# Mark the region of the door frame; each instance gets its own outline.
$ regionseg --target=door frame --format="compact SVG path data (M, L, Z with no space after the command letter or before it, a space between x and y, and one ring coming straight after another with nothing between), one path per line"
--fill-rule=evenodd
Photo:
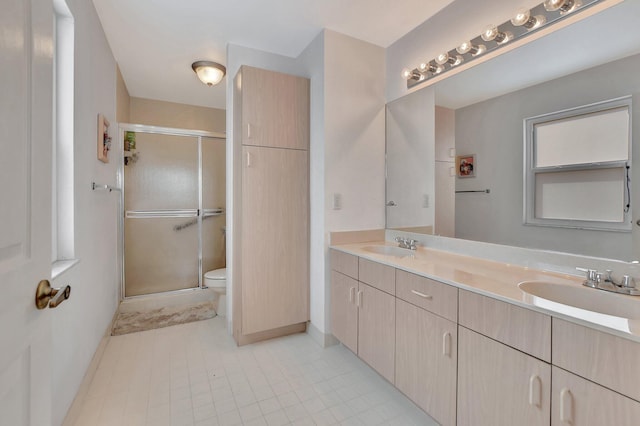
M198 185L202 189L202 177L201 138L205 137L209 138L220 139L226 142L226 133L166 127L128 123L118 123L118 141L119 147L124 153L124 135L126 131L131 131L141 133L150 133L175 136L198 137L198 160L199 164L198 177ZM199 272L199 286L194 288L175 290L163 292L132 296L125 296L125 275L124 264L125 260L124 243L125 196L124 175L124 156L120 156L118 160L117 177L117 183L119 188L121 188L119 201L118 216L118 240L119 260L118 265L120 277L120 300L142 298L159 294L169 294L191 292L202 288L202 278ZM200 231L198 245L199 243L199 255L202 256L202 236ZM202 195L200 190L199 199L199 207L202 211ZM202 216L198 216L200 224ZM199 264L199 269L201 269L201 258Z

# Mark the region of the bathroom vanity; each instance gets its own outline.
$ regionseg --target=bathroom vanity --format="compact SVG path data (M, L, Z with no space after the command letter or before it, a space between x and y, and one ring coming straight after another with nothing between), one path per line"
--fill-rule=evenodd
M640 421L640 299L582 287L582 279L571 275L549 272L421 247L416 250L399 250L392 243L367 243L333 245L330 250L331 272L331 322L334 336L442 425L638 425ZM556 292L576 292L575 306L553 300L553 295L536 296L537 288L549 284L558 286Z

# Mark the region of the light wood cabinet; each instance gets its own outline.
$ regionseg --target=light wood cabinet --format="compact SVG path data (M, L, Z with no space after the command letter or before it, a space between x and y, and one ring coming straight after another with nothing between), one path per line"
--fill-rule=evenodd
M359 258L359 273L358 277L359 281L369 285L392 295L395 295L396 291L395 274L395 268L386 265L361 258Z
M331 269L341 273L357 280L359 275L358 270L359 259L357 256L331 249L330 252L330 261Z
M308 79L242 66L234 81L234 184L233 283L233 320L234 336L240 345L305 330L309 315L309 160L308 146L309 106Z
M459 298L459 324L499 341L547 362L551 362L551 317L547 315L533 311L488 297L460 289Z
M358 350L357 344L358 340L358 309L356 303L356 298L359 285L357 281L339 272L333 270L331 273L331 324L333 335L348 348L356 354Z
M553 364L621 393L636 400L640 400L640 367L637 366L640 359L640 344L636 342L559 319L553 318Z
M553 377L552 396L552 409L551 426L600 426L604 425L627 426L637 426L640 422L640 403L594 383L554 366L552 372Z
M549 425L550 416L551 366L546 363L463 327L458 328L458 390L457 413L458 425L490 425L494 426L529 425Z
M241 78L240 83L242 94L242 128L233 131L241 131L243 145L249 145L308 150L309 144L309 80L307 79L281 73L245 66L241 70Z
M373 368L389 382L394 383L395 355L395 297L363 283L359 283L359 290L357 295L358 315L358 356Z
M452 286L445 284L401 270L396 270L396 296L406 301L452 321L457 322L458 312L458 289Z
M396 298L396 355L395 386L442 425L456 425L456 417L457 337L457 327L455 323L404 301Z

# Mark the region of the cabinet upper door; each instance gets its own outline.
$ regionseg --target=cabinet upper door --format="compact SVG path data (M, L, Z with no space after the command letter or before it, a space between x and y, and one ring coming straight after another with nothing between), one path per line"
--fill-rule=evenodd
M242 145L264 146L307 150L309 146L309 79L251 67L243 66L241 70L242 116Z

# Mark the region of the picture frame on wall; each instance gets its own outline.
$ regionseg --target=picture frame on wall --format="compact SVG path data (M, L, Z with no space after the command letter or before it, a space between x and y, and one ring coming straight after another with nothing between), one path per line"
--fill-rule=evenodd
M108 154L111 148L111 142L112 138L109 134L109 121L105 118L103 114L98 114L98 120L97 147L97 155L98 159L104 163L108 163L109 161Z
M468 155L462 155L456 156L456 176L459 178L468 178L475 177L477 172L476 154L470 154Z

